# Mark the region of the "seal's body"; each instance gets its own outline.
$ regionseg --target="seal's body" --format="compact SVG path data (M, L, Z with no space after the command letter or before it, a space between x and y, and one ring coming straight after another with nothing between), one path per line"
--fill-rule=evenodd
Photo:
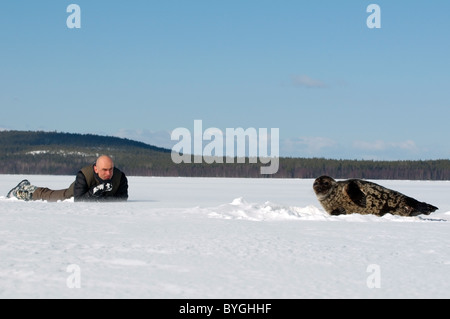
M437 207L414 199L398 192L368 181L358 179L354 179L343 181L336 181L332 178L327 176L322 176L315 180L313 188L319 201L325 210L331 215L359 214L366 215L371 214L381 216L388 214L404 216L417 216L422 214L429 215L438 209Z

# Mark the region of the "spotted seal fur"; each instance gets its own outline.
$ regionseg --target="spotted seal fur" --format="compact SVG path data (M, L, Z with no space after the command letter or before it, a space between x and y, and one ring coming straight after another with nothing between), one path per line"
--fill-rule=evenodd
M319 201L328 214L333 215L357 214L382 216L388 214L404 216L417 216L422 214L429 215L439 209L432 205L422 202L398 192L365 180L356 179L352 179L344 181L337 181L328 176L321 176L315 180L313 188Z

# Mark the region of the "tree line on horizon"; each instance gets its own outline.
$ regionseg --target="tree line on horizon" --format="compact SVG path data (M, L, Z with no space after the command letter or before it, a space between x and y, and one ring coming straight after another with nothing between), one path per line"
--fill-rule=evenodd
M117 166L129 176L194 177L262 178L306 178L313 179L323 175L328 175L337 179L357 178L370 179L423 180L450 180L450 160L402 161L342 160L318 158L279 158L279 171L273 175L260 175L261 163L249 163L248 159L242 164L235 161L231 164L205 163L197 164L173 163L170 150L165 149L126 139L105 136L50 132L1 131L0 136L0 174L41 175L74 175L84 166L93 164L98 156L104 154L112 156Z

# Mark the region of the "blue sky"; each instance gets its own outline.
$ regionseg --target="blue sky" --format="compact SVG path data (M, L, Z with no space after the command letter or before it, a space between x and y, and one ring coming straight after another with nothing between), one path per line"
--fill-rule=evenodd
M203 128L280 128L280 156L368 159L437 159L450 157L450 1L348 1L252 0L80 1L43 0L39 1L3 1L0 7L0 102L1 108L0 129L17 130L36 130L102 134L131 138L166 147L177 143L170 141L170 132L179 127L194 129L194 120L203 120ZM81 29L69 29L65 23L69 15L65 10L72 2L81 8ZM381 29L368 29L366 22L370 14L365 10L373 2L381 7Z

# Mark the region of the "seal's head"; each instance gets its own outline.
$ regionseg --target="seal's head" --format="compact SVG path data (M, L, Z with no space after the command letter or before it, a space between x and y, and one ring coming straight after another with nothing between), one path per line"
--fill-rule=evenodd
M316 195L319 199L321 198L325 198L328 194L333 188L336 184L337 182L332 178L328 176L322 176L318 178L314 182L313 186L314 192L315 190Z

